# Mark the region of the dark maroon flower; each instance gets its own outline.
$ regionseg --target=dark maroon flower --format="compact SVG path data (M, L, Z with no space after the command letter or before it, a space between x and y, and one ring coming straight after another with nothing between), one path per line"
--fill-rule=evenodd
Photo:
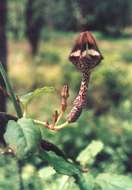
M103 58L103 57L98 48L96 42L94 38L90 32L86 31L87 32L82 32L77 39L75 44L70 54L69 59L83 75L80 87L79 93L74 102L73 107L70 113L69 114L67 119L69 123L74 122L78 119L81 114L82 111L87 102L87 93L88 85L90 77L90 74L93 68L100 63Z
M69 59L77 68L80 71L84 73L85 72L89 72L89 70L93 68L100 63L100 62L103 58L103 57L98 48L96 42L94 38L90 32L86 31L81 33L80 34L76 41L74 46L70 54Z

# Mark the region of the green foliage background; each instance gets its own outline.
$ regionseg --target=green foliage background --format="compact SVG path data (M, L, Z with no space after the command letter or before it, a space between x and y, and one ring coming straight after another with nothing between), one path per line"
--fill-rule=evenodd
M132 65L123 56L128 49L123 50L125 46L129 47L129 51L132 48L130 40L121 38L119 39L105 38L99 33L94 33L97 39L104 57L104 60L98 68L93 72L89 88L88 99L88 106L80 118L78 122L56 133L52 132L47 129L43 129L42 132L44 138L54 143L64 150L69 157L75 159L81 150L87 146L92 140L99 140L103 142L104 146L103 150L99 153L92 163L88 163L88 166L92 174L96 175L102 172L108 172L116 174L123 174L131 176L132 169L131 160L131 153L132 133L131 129L132 121L131 115L132 109L131 96L132 92L131 83L131 69ZM34 100L29 107L28 114L33 117L44 120L48 118L50 121L51 114L56 108L59 109L59 102L60 100L58 91L64 83L68 83L70 87L70 95L68 111L72 105L72 101L78 90L80 82L80 74L75 69L73 65L67 59L68 55L76 34L72 33L54 32L45 31L43 35L45 40L44 44L41 42L39 53L34 60L28 55L27 46L23 50L21 47L23 46L22 42L13 44L13 40L10 40L11 50L9 56L9 75L12 81L14 88L19 95L25 94L35 88L33 86L53 85L56 89L56 93L45 95ZM41 161L32 159L23 167L23 176L25 187L25 189L37 188L42 189L49 189L49 183L51 189L56 189L60 183L61 179L60 175L56 174L45 162L45 167L36 172L36 170L33 163L38 163ZM1 171L0 184L2 189L18 189L19 184L17 164L13 158L5 156L1 156L0 161L1 165L0 170ZM8 107L10 113L14 112L9 101ZM77 189L77 186L73 185L73 182L69 182L73 186L69 188ZM54 63L54 57L57 57L58 62ZM18 180L14 185L14 181ZM66 189L70 187L65 186Z
M93 72L89 87L88 96L88 104L78 122L56 133L52 132L47 129L42 130L42 137L52 142L58 146L66 152L67 156L75 160L81 151L94 140L101 141L105 147L90 161L86 164L89 170L88 174L84 175L92 187L94 179L96 182L96 188L106 190L103 179L106 179L107 190L115 190L115 185L117 190L131 190L127 176L132 177L132 151L131 147L132 141L132 66L131 19L131 1L125 1L126 9L124 9L124 1L93 1L93 4L81 7L83 8L93 7L92 12L89 12L81 14L81 10L80 1L49 1L38 1L34 9L40 10L36 14L34 20L41 14L44 18L44 26L42 30L39 50L36 56L32 57L29 50L29 46L26 39L24 14L26 1L13 0L8 3L8 22L7 26L8 46L8 61L9 65L8 72L15 91L18 95L22 95L34 90L38 87L51 86L55 87L55 92L50 94L41 96L30 104L28 111L29 116L35 118L43 120L51 120L51 114L60 107L60 97L59 93L63 84L68 84L70 88L70 96L68 104L68 112L72 106L72 102L79 88L81 77L74 67L68 60L68 56L75 39L81 27L89 26L90 28L98 30L93 32L98 42L99 47L104 57L104 59L98 68ZM38 169L34 166L41 163L39 158L30 158L23 167L22 173L25 190L35 190L40 189L53 190L78 189L72 177L68 178L56 173L54 169L44 162L44 167ZM19 190L19 178L17 160L9 156L0 155L0 190ZM14 114L14 110L9 100L8 103L8 112ZM107 33L118 34L122 31L122 35L114 38L105 34ZM102 28L103 18L105 17L105 28ZM118 13L113 20L113 16L117 11L116 7L118 7ZM126 179L120 176L126 175ZM120 186L122 180L122 188ZM120 177L116 176L119 173ZM82 3L85 5L86 1ZM128 27L124 30L127 25Z

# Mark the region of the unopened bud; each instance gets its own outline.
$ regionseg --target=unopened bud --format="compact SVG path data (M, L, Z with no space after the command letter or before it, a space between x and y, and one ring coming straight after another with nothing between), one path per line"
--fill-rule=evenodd
M61 104L61 108L62 112L65 112L67 107L67 100L63 98L62 97Z
M67 100L69 96L69 89L68 85L64 85L61 91L61 111L64 112L65 112L65 111L67 107Z
M61 97L67 99L69 96L69 89L68 85L64 85L61 91Z
M57 120L59 115L57 110L56 110L53 115L52 117L53 125L55 124Z

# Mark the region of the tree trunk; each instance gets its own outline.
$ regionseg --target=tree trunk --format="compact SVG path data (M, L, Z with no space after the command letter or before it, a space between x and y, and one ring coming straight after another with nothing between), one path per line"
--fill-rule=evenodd
M7 12L6 5L6 0L0 0L0 63L1 65L1 62L4 67L6 71L7 69L7 51L6 34L6 10ZM0 112L5 112L6 110L6 98L2 91L0 91ZM3 145L4 141L3 137L4 129L5 128L2 128L4 124L3 121L2 122L0 117L0 144L2 143ZM5 88L4 82L1 76L0 77L0 86L3 88Z
M29 0L27 1L26 10L26 14L25 12L26 18L26 34L31 47L31 51L32 55L35 55L37 53L38 49L39 42L41 30L42 29L43 21L42 17L39 13L39 10L37 10L37 6L35 6L36 1L34 0Z
M6 35L6 10L7 12L6 7L6 0L0 0L0 61L4 67L6 71L7 69L7 50ZM0 91L0 110L1 112L5 112L6 110L6 98L4 94ZM5 87L4 82L1 76L0 77L0 85L3 89Z

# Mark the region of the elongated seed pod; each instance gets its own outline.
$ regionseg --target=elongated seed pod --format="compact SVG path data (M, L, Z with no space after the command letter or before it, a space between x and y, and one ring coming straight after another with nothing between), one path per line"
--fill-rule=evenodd
M83 75L81 83L79 92L77 96L74 101L73 106L69 114L67 119L69 123L74 122L79 118L83 109L86 104L87 98L87 93L88 85L90 77L90 72L91 74L92 69L98 65L103 58L103 57L98 48L96 42L94 38L90 32L86 31L87 32L82 32L77 39L75 44L70 54L69 59Z

